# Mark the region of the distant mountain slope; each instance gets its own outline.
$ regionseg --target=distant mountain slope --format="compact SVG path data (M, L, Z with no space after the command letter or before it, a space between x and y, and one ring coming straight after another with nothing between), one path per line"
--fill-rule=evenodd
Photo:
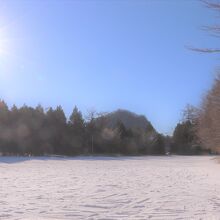
M117 124L119 121L123 123L124 124L126 128L139 128L148 131L155 131L155 130L151 124L146 118L146 117L142 115L138 115L135 113L125 110L119 109L119 110L109 113L105 116L107 120L107 123L109 127L114 128Z

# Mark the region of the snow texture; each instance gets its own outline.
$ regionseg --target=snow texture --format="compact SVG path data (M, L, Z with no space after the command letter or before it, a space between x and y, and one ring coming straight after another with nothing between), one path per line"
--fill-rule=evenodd
M154 219L158 220L187 219L220 219L220 165L213 157L205 156L175 156L165 157L85 157L65 158L35 157L31 158L19 157L0 157L0 220L22 219L29 220L51 219L55 220L69 219L73 220L98 219L103 220L118 219L135 220Z

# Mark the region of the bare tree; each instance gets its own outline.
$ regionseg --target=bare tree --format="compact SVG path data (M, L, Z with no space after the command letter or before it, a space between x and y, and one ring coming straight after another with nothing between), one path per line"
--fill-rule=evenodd
M212 35L212 36L216 37L220 37L220 24L216 24L214 25L208 26L204 26L203 25L202 30L206 31ZM206 7L215 11L220 15L220 1L211 1L201 0L201 1L205 6ZM218 53L220 52L220 48L200 48L189 46L187 46L187 48L193 51L205 53Z
M197 135L203 146L212 150L213 151L220 152L220 95L220 72L216 78L212 87L204 98L200 109L197 113L196 131ZM201 2L208 8L214 10L220 15L220 1L202 0ZM220 24L216 24L211 26L204 26L203 29L212 35L216 37L220 37ZM220 52L220 48L199 48L189 47L192 51L207 53L216 53Z
M195 124L193 125L197 124L198 116L199 109L192 105L189 104L188 103L183 111L183 116L182 120L183 122L188 121L189 121L193 124Z
M211 149L216 152L220 152L220 100L220 73L216 78L213 86L204 99L199 113L198 128L198 135L204 146Z

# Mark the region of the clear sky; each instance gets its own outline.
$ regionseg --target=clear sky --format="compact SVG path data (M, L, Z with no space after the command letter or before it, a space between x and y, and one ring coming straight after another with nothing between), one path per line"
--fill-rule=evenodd
M77 105L84 114L89 109L94 108L98 111L111 111L119 108L126 109L145 115L159 132L171 133L176 124L180 120L182 111L187 103L198 105L203 95L211 85L220 58L216 55L201 54L187 50L185 46L190 45L197 47L217 47L219 38L213 38L201 30L202 25L214 24L220 21L216 13L205 7L200 1L186 0L102 0L85 0L77 1L53 0L20 1L0 0L0 97L6 101L10 106L14 103L19 106L25 103L35 107L39 102L45 107L61 104L67 115L72 111L73 105Z

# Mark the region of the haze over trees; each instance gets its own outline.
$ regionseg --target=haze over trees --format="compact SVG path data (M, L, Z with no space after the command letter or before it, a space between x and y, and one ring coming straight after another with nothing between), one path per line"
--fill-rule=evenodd
M198 125L198 114L199 110L195 107L191 105L187 105L183 112L183 118L181 122L177 124L177 125L173 133L173 141L171 147L171 151L172 153L181 154L197 154L202 153L202 151L197 133Z
M72 155L107 154L116 154L129 155L152 154L159 155L165 153L165 137L158 133L144 116L139 116L133 113L124 110L120 110L107 114L98 114L91 111L85 119L76 106L68 119L67 119L61 106L57 106L55 109L49 108L46 112L40 104L35 108L24 105L20 109L14 105L10 110L4 101L0 101L0 152L4 155L50 155L54 154L63 155Z

